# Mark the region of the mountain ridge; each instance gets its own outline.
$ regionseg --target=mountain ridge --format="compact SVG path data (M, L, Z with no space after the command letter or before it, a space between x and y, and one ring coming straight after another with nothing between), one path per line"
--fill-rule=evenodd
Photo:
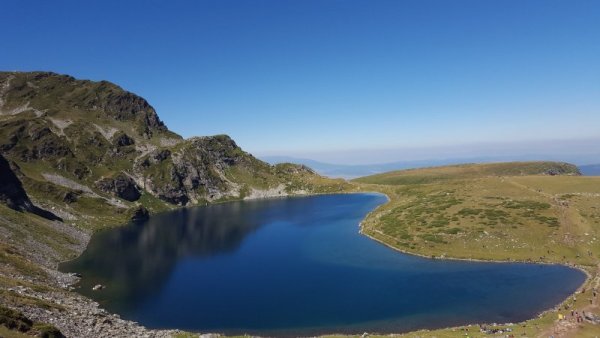
M449 180L458 179L511 176L528 176L532 175L545 176L581 176L579 169L575 165L563 162L541 161L528 161L526 162L473 163L472 163L400 170L394 171L362 177L352 180L355 182L373 184L406 185L437 183Z
M564 162L573 163L572 161L556 160L542 156L531 156L497 156L454 158L438 159L416 160L397 161L365 164L339 164L319 161L307 158L303 158L288 156L258 156L263 160L271 164L275 164L285 162L301 164L307 165L321 175L333 178L342 178L350 180L366 176L390 172L393 171L434 167L456 165L471 163L492 163L545 161L548 162ZM587 171L594 168L592 166L581 165L582 171Z
M289 167L264 163L243 150L227 135L202 136L185 139L168 129L151 105L143 98L107 81L78 80L71 76L48 72L0 72L0 152L8 159L18 164L22 169L25 189L35 193L42 185L47 190L61 193L64 198L51 200L51 207L62 209L65 200L73 210L78 200L89 198L102 199L111 207L137 209L137 204L147 205L153 213L172 206L201 204L230 199L240 199L270 195L278 196L316 191L325 180L306 168L298 165L293 175L284 169ZM43 200L49 194L40 194Z

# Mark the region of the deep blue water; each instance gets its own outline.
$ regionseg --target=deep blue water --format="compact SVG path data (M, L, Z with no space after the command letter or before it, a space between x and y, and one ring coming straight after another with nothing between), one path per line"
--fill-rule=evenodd
M592 165L587 165L579 166L579 169L583 176L600 176L600 164L594 164Z
M78 272L83 275L78 291L100 302L107 309L151 328L178 328L205 332L254 333L269 335L330 333L395 332L479 322L515 322L530 318L562 301L584 281L585 275L580 271L561 266L505 263L482 263L425 259L396 252L358 233L359 222L371 211L386 200L379 194L346 194L232 203L184 209L153 216L150 220L99 233L93 237L86 251L77 259L62 266L63 271ZM107 286L102 291L90 291L97 282Z

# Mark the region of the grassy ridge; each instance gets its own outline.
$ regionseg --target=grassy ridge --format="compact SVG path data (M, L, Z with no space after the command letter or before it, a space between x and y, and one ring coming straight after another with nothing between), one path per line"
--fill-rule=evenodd
M406 251L427 255L500 260L539 260L590 265L597 261L590 253L600 249L594 236L596 228L600 227L600 211L594 203L599 202L600 178L576 176L578 172L576 167L565 163L541 162L512 162L514 163L473 164L399 171L357 179L362 188L385 192L391 199L390 203L380 208L363 222L363 231L387 243ZM549 173L563 173L552 177Z
M353 180L363 191L381 191L390 197L390 202L371 213L363 222L362 233L401 251L431 257L512 261L530 261L568 264L583 267L591 276L585 287L589 289L600 285L597 268L600 261L600 177L582 177L574 166L564 163L542 162L514 162L489 164L452 166L398 171ZM552 334L554 326L566 324L555 322L557 312L549 312L543 316L513 327L515 336L543 336ZM480 333L476 325L464 328L417 332L405 336L436 337L448 337L467 334L475 337L488 335ZM570 298L562 305L579 311L600 312L597 301L589 292ZM580 333L598 335L600 329L590 323L574 326L573 337ZM561 314L570 313L563 307Z
M354 181L360 183L374 184L397 185L426 184L455 179L469 179L493 176L513 176L536 175L580 175L578 168L572 164L556 162L538 161L534 162L516 162L473 164L466 164L426 168L403 170L379 174L355 179Z

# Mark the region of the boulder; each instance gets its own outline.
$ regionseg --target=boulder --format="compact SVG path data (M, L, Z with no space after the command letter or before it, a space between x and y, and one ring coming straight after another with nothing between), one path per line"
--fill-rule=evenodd
M135 144L135 140L124 133L118 133L113 139L113 145L117 147L121 147L133 145Z
M143 221L148 219L149 218L149 214L148 210L144 207L142 206L138 206L133 212L133 214L131 218L132 221Z
M104 192L109 193L115 196L128 201L136 201L141 197L141 193L137 185L133 179L123 173L121 173L116 176L112 178L104 178L96 182L97 187Z

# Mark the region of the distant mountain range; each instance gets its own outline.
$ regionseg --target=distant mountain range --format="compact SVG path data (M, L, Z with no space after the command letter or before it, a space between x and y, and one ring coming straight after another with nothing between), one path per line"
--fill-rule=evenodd
M262 160L271 164L286 163L286 162L306 165L322 175L330 177L335 177L349 179L391 171L398 170L416 168L468 163L477 163L522 160L518 158L490 157L461 158L432 160L426 160L404 161L376 164L359 164L355 165L343 164L333 164L309 159L284 156L261 156ZM579 167L583 175L593 176L600 175L600 164L594 165L584 165Z
M355 165L335 164L317 161L309 159L289 157L285 156L263 156L262 160L271 164L286 163L286 162L306 165L320 174L329 177L336 177L349 179L391 171L397 170L435 166L465 163L485 162L489 162L489 159L480 158L460 159L427 160L407 161L403 161L375 164L361 164Z

